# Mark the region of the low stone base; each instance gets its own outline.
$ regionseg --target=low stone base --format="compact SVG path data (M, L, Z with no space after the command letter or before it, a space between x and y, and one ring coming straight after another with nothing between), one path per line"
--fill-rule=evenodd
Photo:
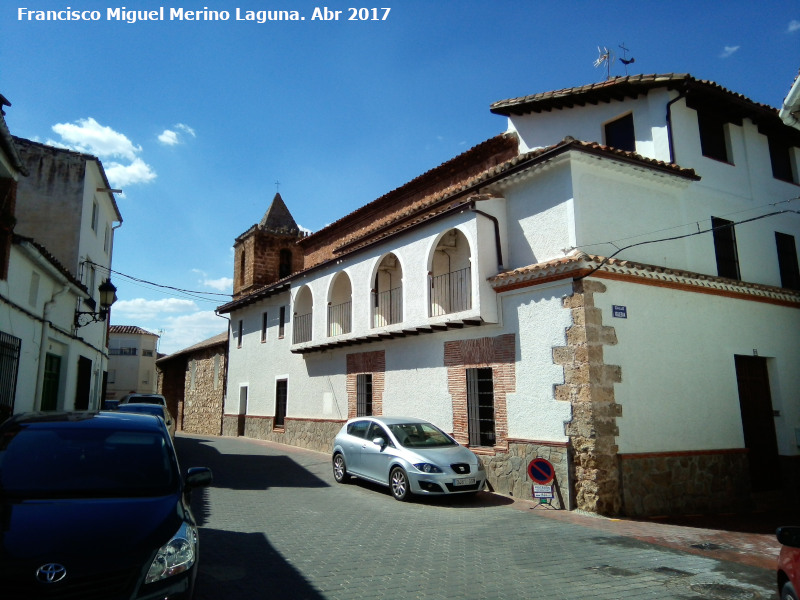
M619 454L623 494L623 514L633 517L735 511L746 509L750 497L750 485L747 456L745 450L710 451L637 454Z
M240 427L240 415L225 415L223 419L223 435L234 437L241 435L245 437L276 442L300 447L327 453L331 452L334 438L343 425L343 421L311 420L286 418L284 428L273 428L274 417L245 416L243 431Z
M548 503L555 508L570 510L574 505L570 473L569 449L566 444L556 444L541 442L518 440L509 440L507 452L499 452L493 455L480 455L486 468L488 481L493 491L500 494L521 499L539 501L533 494L533 483L528 474L528 466L534 458L544 458L554 466L555 478L552 484L553 498Z

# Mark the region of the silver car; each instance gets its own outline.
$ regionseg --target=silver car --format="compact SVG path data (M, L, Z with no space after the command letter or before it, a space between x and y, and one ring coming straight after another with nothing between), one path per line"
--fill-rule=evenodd
M382 417L358 417L347 421L335 438L332 459L334 479L341 484L353 476L388 486L395 499L402 501L407 500L411 494L434 494L475 493L483 489L486 479L485 471L479 457L432 424L418 419Z

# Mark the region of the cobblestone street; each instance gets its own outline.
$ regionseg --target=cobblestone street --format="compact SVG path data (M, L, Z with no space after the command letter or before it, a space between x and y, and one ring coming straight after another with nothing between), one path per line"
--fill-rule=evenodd
M342 485L334 483L327 454L243 438L178 436L176 443L183 468L208 465L214 472L214 486L196 493L193 502L201 527L201 554L197 600L242 599L480 599L567 598L588 595L597 600L624 599L775 599L773 568L778 547L773 535L731 533L664 523L625 521L538 508L534 504L487 493L471 498L426 498L407 503L396 502L386 489L357 481Z

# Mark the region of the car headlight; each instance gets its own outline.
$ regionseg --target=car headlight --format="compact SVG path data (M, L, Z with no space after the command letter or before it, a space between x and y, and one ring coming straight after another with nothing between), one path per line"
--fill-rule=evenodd
M440 473L444 472L437 466L429 463L419 463L414 465L417 469L423 472L428 473Z
M147 573L145 583L153 583L181 573L191 568L196 559L197 541L197 529L189 523L184 523L175 535L163 546L158 551Z

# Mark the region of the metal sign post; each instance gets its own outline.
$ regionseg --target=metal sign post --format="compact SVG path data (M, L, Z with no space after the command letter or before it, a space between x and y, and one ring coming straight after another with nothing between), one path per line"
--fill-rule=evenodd
M554 508L551 503L554 497L553 484L555 477L555 471L553 466L548 460L538 457L529 462L528 471L529 476L534 483L532 487L532 495L534 499L539 499L539 506L546 508Z

